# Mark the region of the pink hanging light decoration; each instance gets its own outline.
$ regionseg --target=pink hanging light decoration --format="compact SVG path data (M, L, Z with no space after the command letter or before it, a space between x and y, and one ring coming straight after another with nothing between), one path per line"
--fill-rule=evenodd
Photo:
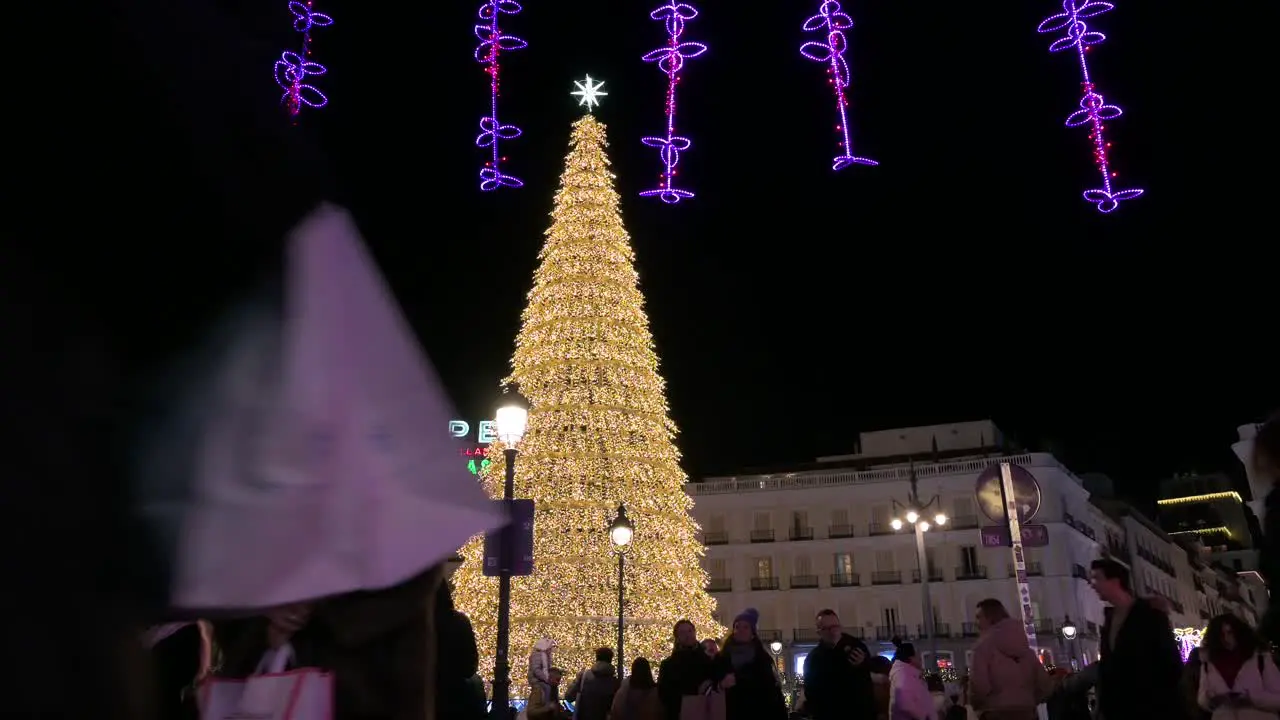
M503 187L519 188L524 185L520 179L502 172L500 164L507 159L500 153L500 141L518 138L523 131L515 125L500 123L498 109L500 90L500 74L499 57L501 52L519 50L527 47L527 42L521 38L503 33L500 26L500 16L518 14L523 10L522 5L515 0L487 0L481 7L478 15L481 22L474 26L475 35L481 41L474 52L476 60L485 65L485 71L490 77L490 103L489 114L480 119L480 133L474 143L479 147L489 149L491 156L480 171L480 190L487 192Z
M664 136L642 137L642 143L648 146L658 148L663 168L657 188L640 192L641 196L649 197L656 196L666 203L673 204L694 196L693 192L675 187L675 179L680 152L689 149L691 142L689 138L677 135L675 128L677 86L685 60L701 55L709 49L705 44L694 42L680 42L686 22L697 17L698 11L691 5L671 0L666 4L650 12L651 19L664 22L668 37L667 45L646 54L642 59L647 62L655 62L668 78L665 105L666 131Z
M1042 33L1053 33L1063 31L1063 35L1050 44L1049 49L1051 53L1073 50L1078 58L1082 78L1081 87L1082 95L1078 109L1070 114L1064 123L1068 127L1088 127L1094 164L1101 176L1101 187L1084 191L1083 198L1094 204L1101 213L1109 213L1117 209L1121 201L1132 199L1144 194L1142 189L1115 189L1117 174L1112 168L1109 153L1111 145L1105 138L1105 122L1120 117L1123 112L1119 106L1107 103L1097 90L1090 73L1087 54L1095 46L1107 40L1105 34L1090 29L1084 20L1114 9L1114 4L1098 0L1063 0L1063 12L1052 16L1041 22L1036 31Z
M332 24L332 18L325 14L314 12L311 0L305 2L291 1L287 6L294 19L293 28L303 36L300 52L285 51L275 63L273 71L275 81L284 92L281 101L288 109L290 116L296 121L303 107L322 108L329 100L319 89L307 82L308 76L319 76L328 72L324 65L308 60L311 53L311 29L319 27L326 27Z
M835 95L839 119L836 130L841 134L840 153L833 160L832 169L837 171L854 164L876 166L879 162L863 157L855 156L852 151L851 132L849 127L847 89L852 79L845 55L848 46L845 32L854 26L851 16L844 12L838 0L824 0L819 7L818 14L810 17L803 24L803 31L824 33L826 42L814 41L804 43L800 49L802 55L811 60L827 64L828 81L832 86Z

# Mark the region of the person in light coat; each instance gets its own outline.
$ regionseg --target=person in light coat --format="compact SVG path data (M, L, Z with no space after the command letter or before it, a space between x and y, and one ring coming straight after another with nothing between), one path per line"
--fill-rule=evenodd
M1019 620L1012 618L1000 600L989 598L977 603L974 617L981 634L972 649L970 665L969 704L983 720L1034 720L1037 716L1037 704L1052 695L1053 681L1030 646L1025 628Z
M889 675L890 681L890 701L889 714L890 720L936 720L937 714L934 700L922 673L922 660L912 644L895 642L896 652Z
M1212 720L1274 720L1280 712L1280 673L1266 648L1260 647L1257 634L1238 618L1230 614L1216 616L1209 624L1200 649L1201 657L1197 702L1202 709L1212 712Z

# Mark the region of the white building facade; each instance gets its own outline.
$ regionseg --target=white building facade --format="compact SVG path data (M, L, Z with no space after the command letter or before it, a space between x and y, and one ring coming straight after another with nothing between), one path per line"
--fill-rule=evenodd
M1023 523L1042 527L1048 543L1025 549L1031 602L1042 660L1050 664L1081 666L1097 660L1104 607L1088 583L1089 562L1106 554L1130 566L1137 594L1166 597L1174 627L1203 628L1210 610L1207 592L1218 610L1220 575L1193 566L1187 551L1137 512L1118 513L1093 503L1078 477L1046 453L1002 454L989 446L1001 435L992 423L984 421L861 434L861 454L828 459L797 471L714 478L686 485L707 551L703 563L723 622L750 606L759 610L761 639L782 642L786 670L799 675L805 655L816 643L814 617L824 607L838 611L847 632L863 639L874 652L891 654L893 637L913 640L929 664L935 652L940 667L964 674L977 630L972 618L978 601L999 598L1015 617L1021 612L1010 547L985 547L979 527L998 527L1003 523L986 515L975 491L980 474L1003 462L1020 466L1034 477L1037 511ZM913 532L894 532L890 522L908 500L913 473L921 502L936 501L925 516L943 512L950 521L925 533L927 574L934 633L928 638L918 556ZM1062 628L1069 624L1078 629L1074 640L1063 638Z
M807 650L815 644L814 617L824 607L838 611L848 632L862 638L876 652L891 652L893 637L911 638L928 657L936 650L940 666L966 672L968 650L978 634L972 615L978 601L997 597L1015 616L1020 612L1011 551L1008 547L984 547L979 527L1001 524L983 515L974 491L980 473L1005 461L1029 470L1039 485L1039 509L1029 522L1047 528L1048 545L1025 548L1029 582L1042 656L1050 664L1085 663L1097 657L1097 634L1103 620L1103 607L1087 582L1089 562L1103 554L1092 506L1079 480L1049 454L1034 453L1005 456L975 456L931 463L895 462L862 470L839 468L840 458L825 468L786 473L718 478L687 485L707 549L704 565L723 620L750 606L759 610L762 638L781 640L791 672L798 672ZM890 529L896 501L906 502L914 471L921 501L937 496L937 504L929 511L947 514L949 522L924 534L935 638L926 637L925 615L914 534ZM916 449L926 459L945 438L951 454L968 439L974 446L999 436L994 426L986 422L888 431L901 441L890 451L895 458ZM1060 630L1069 620L1079 631L1074 641L1064 640ZM878 444L863 434L863 450Z

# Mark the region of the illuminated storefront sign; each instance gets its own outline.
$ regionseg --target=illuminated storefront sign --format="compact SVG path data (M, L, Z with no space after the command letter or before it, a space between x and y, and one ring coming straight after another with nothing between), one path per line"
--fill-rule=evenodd
M478 475L484 472L491 463L487 456L488 450L487 446L496 440L494 421L487 420L478 422L474 445L469 444L461 449L462 456L466 459L467 469L474 475ZM471 435L471 426L468 422L461 420L450 420L448 427L450 435L455 438L466 439Z

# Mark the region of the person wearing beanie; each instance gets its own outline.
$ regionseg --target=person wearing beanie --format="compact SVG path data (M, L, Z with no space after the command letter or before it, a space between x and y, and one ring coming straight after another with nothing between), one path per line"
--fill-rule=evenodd
M901 642L899 638L893 638L896 650L890 673L890 720L936 720L937 714L934 701L922 673L922 661L913 644L908 642Z
M725 692L726 706L726 720L786 720L787 711L773 658L758 637L759 612L753 608L748 608L735 617L730 635L726 638L716 662L723 676L718 686Z

